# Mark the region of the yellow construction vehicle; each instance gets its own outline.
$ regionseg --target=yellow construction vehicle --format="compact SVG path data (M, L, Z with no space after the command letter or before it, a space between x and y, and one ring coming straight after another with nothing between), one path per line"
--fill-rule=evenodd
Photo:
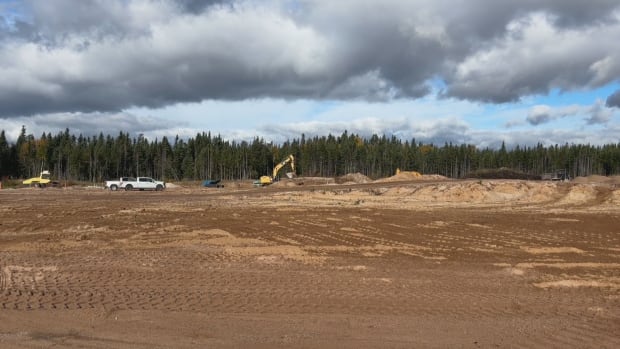
M264 186L272 184L277 177L278 172L288 163L290 163L292 171L291 173L287 173L288 178L292 178L295 174L295 168L294 157L292 154L288 156L274 167L271 176L261 176L257 184Z
M46 187L51 181L50 176L50 172L48 171L42 171L38 177L29 178L29 179L23 181L22 183L25 185L33 185L36 187Z

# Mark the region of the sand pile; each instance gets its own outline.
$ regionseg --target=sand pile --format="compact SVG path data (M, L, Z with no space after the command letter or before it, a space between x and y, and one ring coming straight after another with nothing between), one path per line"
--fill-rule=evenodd
M414 171L401 171L401 172L395 175L390 177L377 180L376 182L388 182L405 181L422 179L422 175L418 172Z
M358 172L356 173L350 173L340 177L336 178L336 183L341 184L357 184L368 183L372 181L370 178Z
M379 179L375 181L379 183L384 182L410 181L415 180L443 180L448 178L440 175L423 175L418 172L414 171L401 171L401 172L393 176L386 178Z
M558 201L559 204L574 204L583 203L594 200L598 197L598 192L595 186L586 184L577 184L572 186L567 194Z
M450 179L448 177L436 174L432 174L428 175L422 175L421 179L426 180L446 180Z
M620 189L615 189L611 194L607 202L609 204L619 205L620 203Z
M620 188L611 188L593 184L574 184L567 188L558 185L554 182L502 180L481 182L448 182L422 186L406 186L387 189L382 195L396 198L400 198L401 202L407 201L434 204L435 203L490 204L507 203L540 204L544 203L562 205L582 205L587 204L592 205L601 204L616 205L620 203Z
M280 180L275 182L270 186L277 187L294 187L300 184L295 181L296 180L286 179L282 179Z
M409 200L418 202L439 203L445 202L452 203L498 203L507 202L538 203L549 201L553 196L557 194L557 188L554 183L549 183L518 181L491 181L487 182L450 182L438 184L428 185L421 187L407 187L390 188L383 196L405 197Z

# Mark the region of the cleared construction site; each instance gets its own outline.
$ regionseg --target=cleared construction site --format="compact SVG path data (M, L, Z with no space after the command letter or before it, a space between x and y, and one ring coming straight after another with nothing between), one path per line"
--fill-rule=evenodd
M402 171L395 176L374 181L358 173L336 178L285 178L257 188L252 181L222 183L222 187L209 188L183 183L168 183L164 192L109 191L93 187L0 189L0 348L70 347L107 348L165 348L242 347L265 348L315 347L333 348L560 347L620 348L620 178L595 176L565 181L489 180L449 180L443 177Z

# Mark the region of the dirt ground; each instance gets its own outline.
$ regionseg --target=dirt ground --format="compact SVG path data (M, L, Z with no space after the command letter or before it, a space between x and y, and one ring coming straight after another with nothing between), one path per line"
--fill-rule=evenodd
M226 183L224 189L171 185L165 192L113 192L90 188L0 190L0 348L288 348L292 347L321 348L620 348L620 188L618 181L596 178L564 183L490 180L450 181L434 178L423 180L339 183L325 179L286 181L263 188L253 188L246 183Z

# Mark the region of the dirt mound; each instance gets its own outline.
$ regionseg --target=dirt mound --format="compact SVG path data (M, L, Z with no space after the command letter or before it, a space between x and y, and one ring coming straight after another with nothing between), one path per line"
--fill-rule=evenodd
M488 204L509 202L532 203L541 203L547 201L556 194L557 187L552 183L517 181L490 181L488 182L448 182L409 188L401 187L391 188L384 194L388 196L396 196L419 203L426 203L441 204L439 203Z
M575 183L583 184L602 183L616 184L620 183L619 180L619 176L609 177L598 175L590 175L592 176L582 177L577 177L572 181Z
M422 175L421 179L426 180L448 180L449 178L445 176L436 174L432 174L428 175Z
M447 179L447 177L435 174L431 175L423 175L418 172L414 171L401 171L401 172L393 176L386 178L379 179L375 181L379 183L384 182L412 181L413 180L442 180Z
M560 199L558 203L563 204L573 204L584 203L595 200L598 196L598 192L595 187L591 185L578 184L571 187L569 192L561 199Z
M540 180L541 176L529 174L507 168L501 168L499 169L483 169L471 172L464 178L481 179L508 179L531 180Z
M424 186L420 188L392 188L388 190L388 195L397 196L418 202L435 203L478 204L520 203L539 204L547 202L563 206L584 205L617 204L620 200L620 189L612 189L591 184L577 184L571 185L567 188L562 187L553 182L541 181L491 180L491 181L447 182Z
M290 179L282 179L278 181L276 181L270 186L277 187L294 187L298 185L303 184L303 182Z
M612 192L608 200L607 201L608 204L612 204L616 205L620 204L620 189L617 189Z
M174 183L166 183L166 189L173 189L182 188L182 186Z
M337 178L336 179L336 183L341 184L351 183L356 184L368 183L372 181L370 178L358 172L356 173L350 173Z

